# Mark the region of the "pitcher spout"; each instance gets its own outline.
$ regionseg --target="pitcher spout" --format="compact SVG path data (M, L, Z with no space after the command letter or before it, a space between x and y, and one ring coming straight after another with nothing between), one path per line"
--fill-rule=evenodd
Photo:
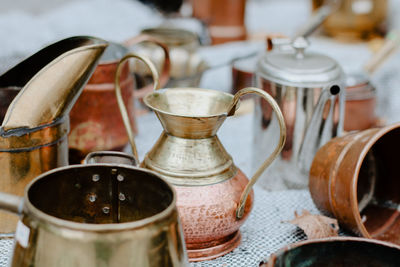
M43 49L20 63L0 76L0 88L18 87L22 88L18 95L13 100L7 110L2 125L2 130L6 131L21 128L34 128L51 122L68 114L95 68L107 45L106 41L94 37L78 36L65 39L55 43Z

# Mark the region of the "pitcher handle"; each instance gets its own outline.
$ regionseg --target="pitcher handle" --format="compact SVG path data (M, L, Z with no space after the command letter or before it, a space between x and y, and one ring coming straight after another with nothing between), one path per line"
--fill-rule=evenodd
M255 94L260 96L264 98L271 106L275 112L279 123L280 131L280 136L278 144L275 149L272 153L262 164L255 173L246 186L244 190L241 195L240 200L238 207L236 211L236 216L238 220L243 217L245 205L248 195L252 189L253 186L257 181L261 175L265 170L273 161L279 154L283 148L284 144L286 140L286 128L284 118L279 106L272 96L260 89L252 87L248 87L240 90L235 94L233 101L230 107L228 112L228 116L234 115L236 108L236 106L241 96L248 94Z
M167 83L170 77L170 71L171 65L169 52L169 48L163 43L159 40L158 39L146 34L138 34L140 35L136 36L124 41L124 45L129 46L127 47L132 46L145 42L150 42L155 44L162 48L164 53L164 62L162 70L159 79L161 87L164 87ZM141 99L142 98L151 90L151 84L150 84L138 91L136 93L137 98Z
M152 62L148 58L144 57L138 55L133 53L129 53L122 58L118 64L116 72L115 81L115 91L118 104L123 121L127 132L133 155L137 159L139 159L137 149L135 143L134 136L128 114L127 109L123 101L123 99L120 84L120 78L124 62L130 58L135 58L140 60L146 64L149 68L152 74L154 82L154 87L153 85L154 90L159 89L160 84L159 80L159 76L156 68Z
M3 210L20 215L21 213L22 215L23 207L23 197L20 197L15 195L2 192L0 194L0 209Z

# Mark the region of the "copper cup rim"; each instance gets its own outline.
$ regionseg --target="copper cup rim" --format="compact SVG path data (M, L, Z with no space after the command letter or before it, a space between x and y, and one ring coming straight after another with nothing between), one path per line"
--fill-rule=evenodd
M352 213L353 213L359 230L360 230L362 235L368 238L372 238L371 234L368 231L362 221L361 215L359 209L357 191L359 172L367 154L375 143L381 138L393 130L400 128L400 122L392 125L387 126L380 129L371 137L363 148L357 161L356 168L355 166L356 171L354 173L352 177L351 189L350 200ZM357 139L348 144L351 145L359 139Z
M392 243L379 240L359 237L331 237L329 238L322 238L302 241L292 244L287 245L281 248L277 251L271 254L270 258L268 259L268 263L272 261L272 263L274 263L277 257L286 252L299 247L312 244L317 244L333 242L343 242L350 241L362 243L366 243L384 246L388 248L392 248L396 249L400 251L400 246Z
M22 213L28 216L31 216L49 224L66 229L89 232L116 232L130 230L140 229L163 220L171 216L176 208L176 191L172 185L158 174L156 172L138 167L126 165L127 164L117 164L99 163L97 164L93 164L71 165L57 168L44 173L35 178L26 186L23 199L23 209ZM71 169L90 168L96 167L96 166L120 168L143 172L151 175L155 177L167 186L171 193L172 197L171 201L168 206L161 211L151 216L138 220L129 222L117 223L94 224L88 223L81 223L59 218L48 214L42 211L31 202L28 195L30 188L38 181L45 178L49 175Z

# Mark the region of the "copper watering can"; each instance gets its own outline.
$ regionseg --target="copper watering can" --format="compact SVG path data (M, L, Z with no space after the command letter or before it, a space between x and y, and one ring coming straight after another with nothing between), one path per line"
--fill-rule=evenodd
M166 266L183 267L187 265L183 236L176 206L176 194L173 188L157 174L151 171L121 164L90 164L88 165L73 165L54 169L39 176L26 187L24 198L0 192L0 208L21 215L15 235L14 253L9 266L16 267L95 267L99 266L110 267L151 267Z
M7 97L1 99L1 118L4 118L0 130L0 162L1 176L0 191L22 196L25 186L36 176L51 169L68 164L68 153L67 136L69 129L69 123L68 114L95 67L107 44L102 40L91 37L72 37L53 44L39 51L0 76L0 94ZM16 216L0 213L0 233L9 233L14 231L17 220Z
M164 130L155 145L146 155L140 166L156 172L174 185L177 192L177 205L182 223L190 261L200 261L219 257L233 250L240 242L240 235L239 228L248 216L253 204L253 194L252 187L262 173L281 151L286 137L286 131L281 111L270 95L256 88L247 88L242 90L235 95L214 90L195 88L189 88L159 89L158 75L154 66L145 58L129 53L119 64L116 74L115 85L117 98L127 131L135 158L138 158L133 135L125 106L121 97L120 76L124 61L131 57L135 57L147 63L152 71L154 80L154 92L149 94L143 99L145 104L156 113L163 126ZM216 132L228 116L234 115L240 97L252 93L263 97L272 107L276 113L281 131L279 141L274 151L262 165L250 181L246 177L241 170L237 168L217 137Z

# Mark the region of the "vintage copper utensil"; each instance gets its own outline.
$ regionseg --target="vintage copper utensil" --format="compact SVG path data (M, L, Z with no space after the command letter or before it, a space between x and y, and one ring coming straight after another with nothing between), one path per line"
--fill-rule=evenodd
M378 120L375 114L376 102L376 89L371 81L371 78L376 70L399 46L400 42L400 33L396 31L391 31L387 36L385 42L379 50L365 63L362 71L346 74L346 103L345 108L344 131L363 130L376 126Z
M10 266L17 267L33 266L48 267L74 266L79 267L117 267L124 266L129 267L188 266L182 231L176 207L176 194L172 186L155 173L147 170L119 164L99 164L73 165L52 170L39 176L27 186L23 197L0 192L0 208L21 215L15 236L15 246Z
M342 226L361 236L400 244L400 181L397 177L398 169L397 153L400 148L400 124L395 124L386 127L369 129L333 139L321 148L316 154L310 172L309 187L313 201L320 210L334 216Z
M360 266L381 267L379 266L394 267L400 265L400 247L395 245L384 242L360 238L343 237L339 238L333 238L310 240L288 245L277 252L271 255L267 263L261 266L270 267L282 267L286 266L295 267L305 266L322 267L355 267Z
M0 83L1 99L1 106L3 121L0 131L0 162L1 176L0 191L15 194L21 196L26 185L35 177L41 173L54 168L68 164L68 153L67 136L69 129L68 113L82 90L107 45L105 41L91 37L72 37L55 43L39 51L0 76ZM0 234L14 232L17 220L16 216L0 213ZM18 91L18 95L14 97Z
M80 163L87 153L99 150L115 150L120 151L125 147L128 142L123 122L119 113L113 83L118 62L124 56L128 53L128 48L120 44L114 43L110 43L100 60L99 64L92 75L79 98L70 113L71 131L68 138L70 153L70 163ZM123 97L128 109L129 118L136 133L135 120L134 96L139 97L145 92L152 90L151 86L147 88L141 88L134 92L135 86L135 79L131 74L128 62L126 62L121 75L121 85ZM140 35L131 39L129 43L130 47L136 44L150 42L155 45L161 47L166 59L162 69L161 81L164 85L168 80L170 64L168 49L166 46L150 36L144 35Z
M164 130L155 145L147 154L142 162L141 167L155 171L174 185L178 195L177 204L184 231L187 248L190 261L200 261L219 257L233 250L240 242L239 228L248 216L252 206L253 198L252 187L262 173L270 164L280 152L285 141L286 131L282 115L279 108L271 96L257 88L246 88L241 90L234 96L230 94L214 90L195 88L176 88L159 89L156 83L154 92L144 97L144 102L157 116L163 126ZM271 105L277 116L280 129L280 134L278 142L270 156L264 162L249 182L246 177L234 164L231 157L226 151L215 134L227 117L234 115L240 97L251 93L261 96ZM124 61L130 57L138 57L135 55L128 55L120 61L117 71L115 85L118 102L131 143L133 153L137 159L136 147L126 109L122 100L119 82L119 77ZM155 80L157 75L154 71Z

